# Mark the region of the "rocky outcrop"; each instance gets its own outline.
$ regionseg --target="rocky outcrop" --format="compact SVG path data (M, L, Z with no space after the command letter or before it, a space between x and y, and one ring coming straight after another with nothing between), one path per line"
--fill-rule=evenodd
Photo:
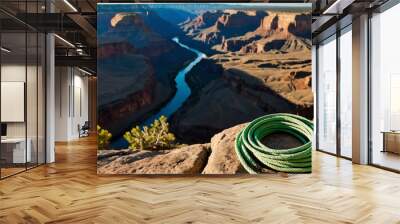
M191 175L202 174L210 175L221 174L247 174L247 173L236 154L235 147L236 138L239 132L245 128L248 123L243 123L224 130L211 138L211 143L183 146L169 150L153 150L133 151L129 149L119 150L104 150L98 151L97 160L98 174L133 174L137 175L148 174L164 175L175 174L187 174ZM302 145L302 142L294 136L286 133L274 133L263 138L261 142L268 147L278 149L284 149L297 147ZM264 166L259 172L266 174L276 174L277 172Z
M202 172L207 163L210 149L210 144L197 144L195 145L186 146L168 151L142 151L121 157L105 165L98 168L98 174L198 174Z
M229 174L246 173L237 156L235 150L235 141L237 133L241 131L247 124L241 124L225 130L219 133L212 137L211 142L211 154L209 158L206 166L202 173L205 174Z
M307 42L309 41L303 39L297 38L292 37L287 40L286 41L284 45L280 48L281 51L286 52L292 52L306 50L311 50L311 42Z
M311 43L306 40L311 38L311 19L310 15L290 13L270 13L269 16L264 17L259 28L257 28L254 32L247 34L247 38L254 36L262 36L263 39L255 41L241 49L241 52L246 53L261 53L276 50L284 52L291 52L311 49Z
M132 153L132 150L128 149L125 149L121 150L100 150L97 152L98 164L97 162L98 167L104 166L105 165L117 159L122 156L128 155Z
M223 12L219 10L214 12L210 12L208 11L203 13L192 20L187 21L181 24L183 31L191 35L197 33L200 29L204 28L209 27L215 24L218 19L223 13Z
M169 150L153 150L133 151L128 149L122 150L106 150L98 151L97 160L98 174L188 174L204 174L208 175L223 174L245 174L247 173L236 154L235 147L236 136L249 123L243 123L224 130L211 138L211 143L183 146ZM279 149L298 147L303 144L295 136L282 133L277 133L268 136L262 139L262 143L269 147ZM261 173L277 173L267 168L262 168Z
M134 152L128 149L124 150L103 150L98 152L97 162L99 174L202 174L231 174L246 173L237 156L235 150L235 142L236 136L240 130L246 126L246 124L240 124L225 130L217 134L211 138L211 143L190 145L170 150L150 151L138 151Z
M273 51L284 53L300 51L310 51L311 47L311 43L306 40L296 37L290 34L289 37L282 38L277 36L272 37L258 40L252 42L241 47L240 52L247 54L251 53L254 54L267 53Z
M221 33L221 35L227 38L238 36L242 36L248 32L255 30L260 24L261 19L268 15L266 12L260 11L251 12L245 11L240 11L230 10L220 17L215 25L217 29L217 32Z
M306 14L295 15L295 23L290 24L288 28L289 31L295 35L306 39L311 39L311 16Z
M292 35L302 38L311 39L311 16L308 14L283 13L281 12L270 12L268 16L264 17L259 28L255 32L255 34L261 35L265 37L269 37L278 33L281 33L280 37L288 37Z
M142 18L139 14L135 13L116 13L112 19L111 18L110 23L111 27L115 28L118 26L122 26L122 28L127 28L129 29L133 27L140 27L147 31L149 31L147 27L146 27Z
M311 16L307 14L302 14L286 12L274 12L243 10L223 10L225 11L206 12L196 18L181 25L182 30L194 39L207 45L212 49L225 52L231 52L240 51L244 53L261 53L273 50L289 51L292 50L301 50L304 48L308 48L312 45L302 39L310 39L311 30Z
M270 13L269 16L264 17L259 28L255 32L259 34L267 37L272 35L275 33L281 33L282 35L287 37L289 34L289 27L290 25L295 23L295 18L296 14L292 13Z
M229 10L223 10L225 11L207 12L200 15L196 18L182 25L182 30L194 39L206 44L211 48L215 45L219 45L223 44L226 39L232 38L246 34L248 32L254 31L260 24L262 18L268 14L262 11L251 11ZM226 42L224 47L228 47L227 46Z
M298 71L296 72L292 72L291 75L290 80L292 88L293 88L296 90L306 90L310 88L312 83L311 76L311 72L305 71Z
M254 36L254 37L248 39L236 38L224 39L219 49L226 52L228 51L233 52L240 51L242 48L251 43L254 41L258 40L262 37L258 36ZM218 50L218 47L217 48Z

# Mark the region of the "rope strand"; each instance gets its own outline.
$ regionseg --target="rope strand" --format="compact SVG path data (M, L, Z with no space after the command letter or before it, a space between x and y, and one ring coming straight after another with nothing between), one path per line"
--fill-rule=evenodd
M247 125L237 136L235 144L235 149L241 163L246 170L252 174L260 173L263 168L269 168L278 171L292 173L309 173L312 169L312 149L313 123L309 120L303 117L297 115L282 113L277 113L264 116L256 119ZM277 132L290 134L298 139L303 145L297 147L286 149L273 149L266 146L260 141L267 136Z

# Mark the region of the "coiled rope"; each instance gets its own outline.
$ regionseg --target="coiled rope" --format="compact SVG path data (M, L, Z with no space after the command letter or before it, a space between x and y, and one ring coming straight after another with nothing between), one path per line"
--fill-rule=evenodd
M278 171L292 173L307 173L311 172L312 166L312 149L313 123L309 120L303 117L297 115L283 113L273 114L260 117L251 122L236 136L235 149L239 159L244 168L251 174L261 173L263 168L269 168ZM291 134L304 144L296 148L282 149L273 149L266 146L261 142L264 137L274 133L283 133Z

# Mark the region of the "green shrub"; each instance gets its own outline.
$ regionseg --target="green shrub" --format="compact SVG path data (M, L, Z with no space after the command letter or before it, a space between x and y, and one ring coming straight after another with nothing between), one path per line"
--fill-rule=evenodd
M98 140L98 149L100 150L104 150L108 149L108 148L112 134L108 131L104 129L103 129L98 125L97 124Z
M155 120L149 127L145 126L141 129L137 126L131 129L131 131L125 133L124 138L129 144L129 148L132 150L158 150L170 148L174 146L175 136L169 132L169 125L165 116L161 116L160 118Z

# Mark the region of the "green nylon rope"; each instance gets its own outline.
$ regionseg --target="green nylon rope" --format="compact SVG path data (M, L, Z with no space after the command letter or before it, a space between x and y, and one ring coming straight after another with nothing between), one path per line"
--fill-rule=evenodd
M249 173L253 174L260 173L263 168L269 168L278 171L292 173L307 173L311 172L312 166L312 149L313 123L309 120L303 117L297 115L282 113L266 115L256 119L248 124L236 137L235 147L236 153L242 165ZM261 140L268 135L281 132L282 132L292 135L302 142L303 145L294 148L284 149L273 149L262 144Z

